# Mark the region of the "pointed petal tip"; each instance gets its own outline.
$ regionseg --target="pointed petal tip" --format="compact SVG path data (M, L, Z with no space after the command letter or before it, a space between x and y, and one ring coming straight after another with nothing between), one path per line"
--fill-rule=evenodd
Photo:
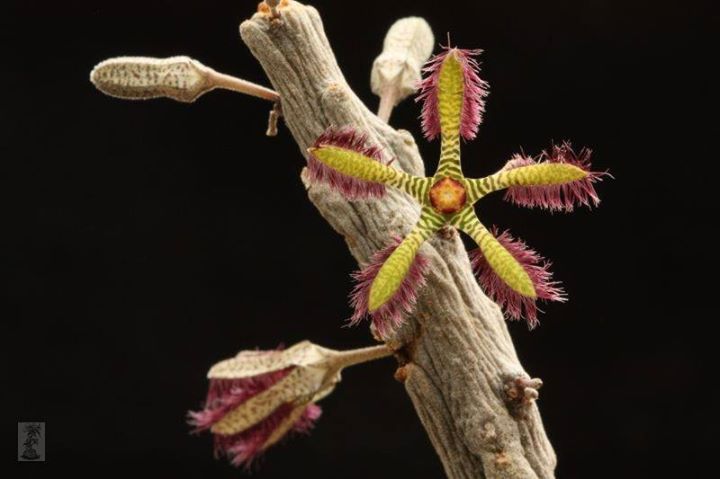
M532 281L528 276L528 282L522 286L518 293L527 298L535 300L538 296L535 288Z

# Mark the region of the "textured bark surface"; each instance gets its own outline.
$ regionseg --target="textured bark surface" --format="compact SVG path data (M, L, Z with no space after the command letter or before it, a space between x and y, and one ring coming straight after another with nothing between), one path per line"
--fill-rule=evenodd
M431 270L414 314L390 345L400 349L401 367L395 377L401 378L449 478L554 478L555 455L544 431L537 407L531 402L521 416L508 407L504 385L510 379L526 375L519 362L500 310L480 289L473 275L465 249L457 233L452 231L445 235L438 235L422 246L421 252L430 259ZM330 48L318 13L314 8L293 1L281 11L280 20L271 21L267 14L257 14L240 25L241 37L259 61L281 98L284 118L302 154L328 126L350 125L369 134L370 141L384 147L385 154L396 156L395 166L416 175L424 175L424 166L413 137L408 132L391 128L367 108L349 88ZM366 264L372 253L386 245L393 234L407 234L419 217L419 207L402 193L389 188L386 196L380 200L350 202L324 187L312 186L308 188L309 198L332 227L345 238L351 253L361 265Z

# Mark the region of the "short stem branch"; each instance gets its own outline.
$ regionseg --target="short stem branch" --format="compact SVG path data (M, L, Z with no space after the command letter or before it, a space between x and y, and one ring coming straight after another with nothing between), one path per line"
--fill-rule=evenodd
M278 93L270 89L254 83L212 70L208 72L208 81L216 88L220 88L255 96L266 100L275 102L279 101L280 97Z
M380 345L374 346L338 352L334 357L335 360L339 369L358 364L389 356L393 354L393 351L385 345Z

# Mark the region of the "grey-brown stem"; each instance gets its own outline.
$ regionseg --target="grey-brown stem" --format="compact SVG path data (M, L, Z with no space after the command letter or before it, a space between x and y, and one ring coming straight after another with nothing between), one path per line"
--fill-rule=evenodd
M438 235L422 246L421 251L430 261L431 270L414 314L389 344L402 358L403 373L399 374L449 478L554 478L555 455L544 431L537 407L531 400L522 419L512 414L506 403L505 381L510 377L528 377L520 364L500 310L480 289L473 275L465 249L457 234L453 232L444 238ZM312 7L292 2L282 10L281 20L272 22L263 14L257 14L239 26L242 39L262 65L273 86L281 96L284 119L302 154L329 125L350 125L369 134L369 140L383 147L386 154L396 156L395 166L416 175L424 175L423 163L414 139L408 132L393 129L369 110L350 89L337 64L324 32L318 12ZM407 234L419 216L419 207L401 192L391 191L381 200L351 202L321 186L308 186L309 198L332 227L345 238L351 253L364 266L373 252L386 245L392 234Z

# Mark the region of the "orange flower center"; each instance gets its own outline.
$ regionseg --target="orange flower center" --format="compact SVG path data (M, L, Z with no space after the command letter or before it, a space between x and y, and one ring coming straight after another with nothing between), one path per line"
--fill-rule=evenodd
M466 191L464 185L460 182L451 178L445 177L434 184L431 188L429 194L431 204L436 211L442 214L448 214L457 212L466 204Z

